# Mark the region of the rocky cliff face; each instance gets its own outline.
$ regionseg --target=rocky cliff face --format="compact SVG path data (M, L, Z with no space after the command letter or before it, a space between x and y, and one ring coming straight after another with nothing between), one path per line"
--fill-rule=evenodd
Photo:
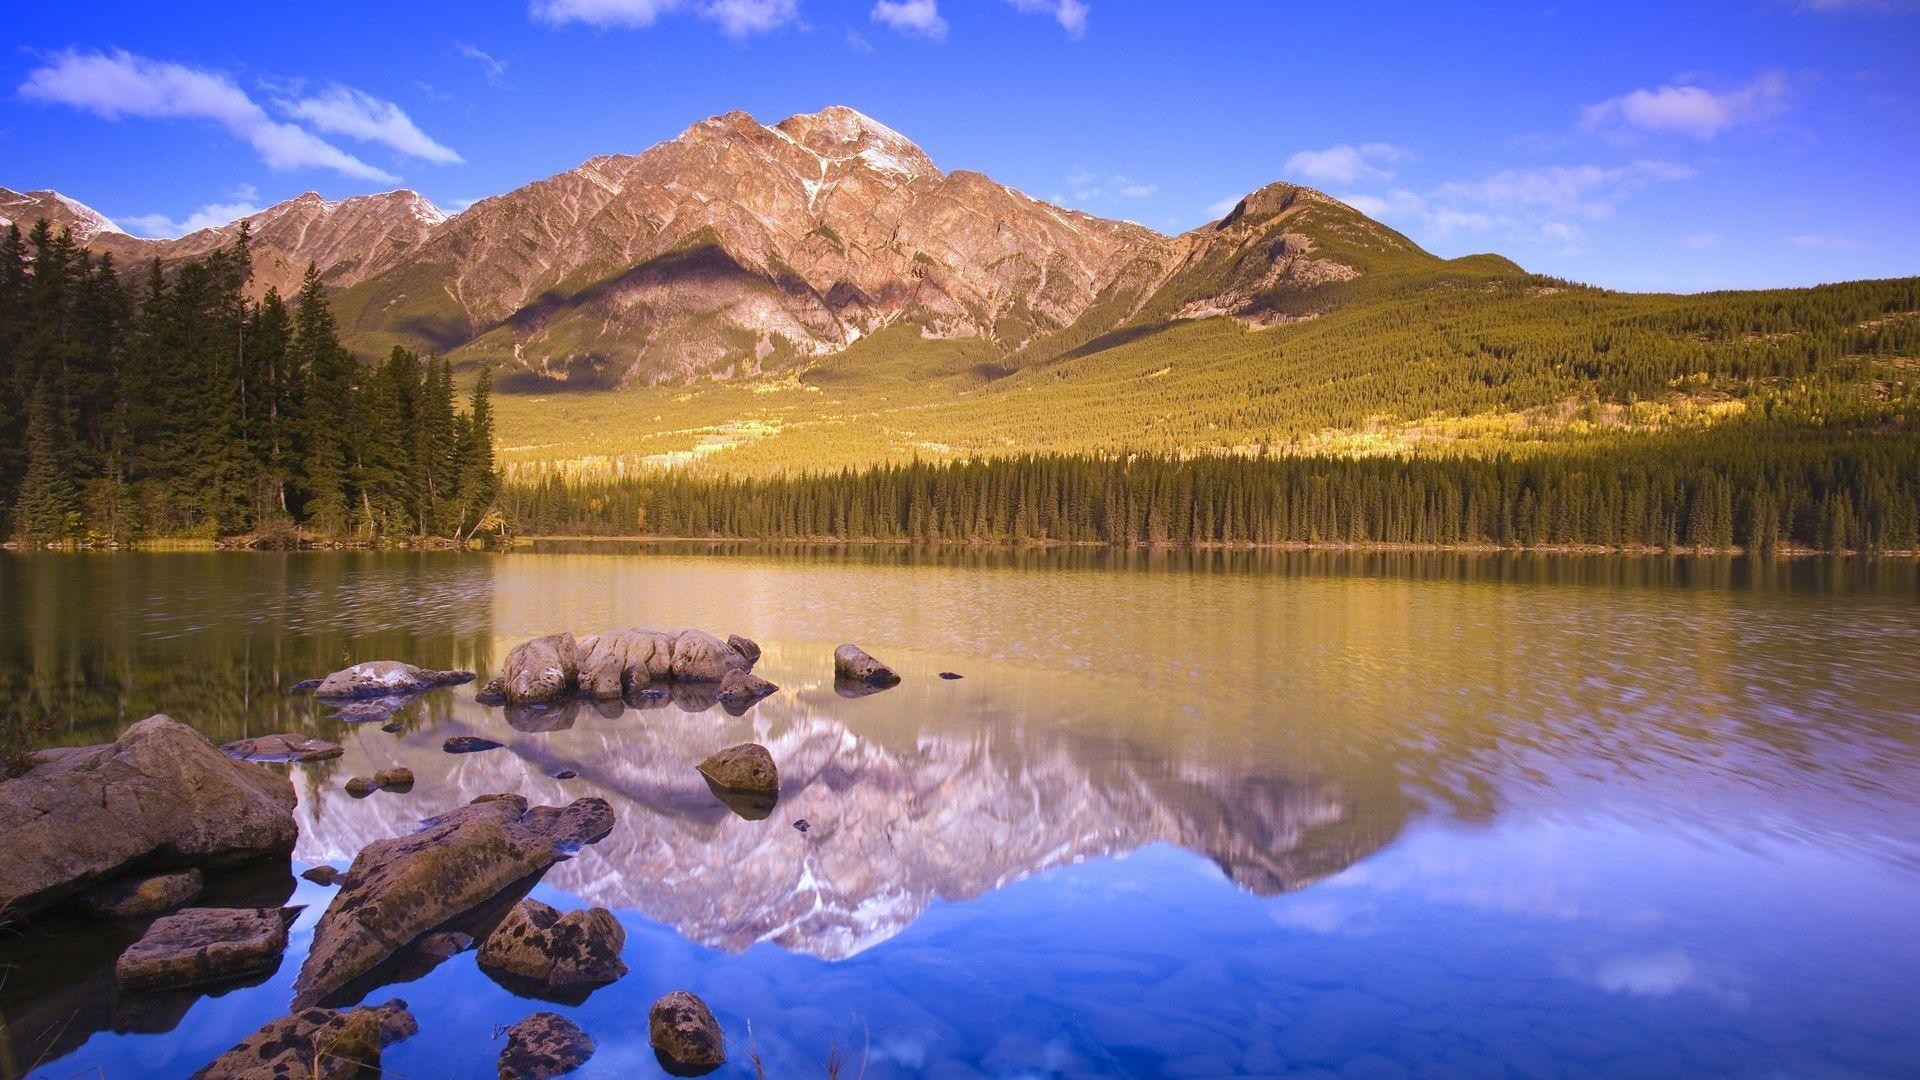
M1367 252L1436 261L1400 236L1318 192L1278 183L1251 195L1225 220L1177 237L1051 205L965 170L943 171L906 137L851 109L836 106L766 126L742 111L713 117L638 155L610 155L492 198L449 219L411 191L328 202L310 193L252 217L258 278L287 290L311 259L340 293L335 306L352 345L371 355L396 342L509 369L503 385L601 386L744 375L810 363L897 323L925 338L978 338L1003 355L1032 354L1049 342L1090 340L1127 323L1225 315L1261 326L1312 312L1275 297L1367 273ZM136 240L51 192L0 193L0 213L23 221L41 213L122 260L193 256L231 239L238 223L169 241Z

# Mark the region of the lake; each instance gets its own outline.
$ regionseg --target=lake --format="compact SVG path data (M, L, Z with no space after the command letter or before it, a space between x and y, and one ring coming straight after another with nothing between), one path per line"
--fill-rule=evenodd
M619 817L612 836L552 869L532 895L562 908L605 905L624 923L629 974L573 1007L516 998L461 955L368 999L405 998L422 1030L386 1054L402 1077L493 1077L500 1028L545 1007L573 1016L599 1044L582 1076L660 1075L647 1044L646 1005L676 987L709 1001L732 1042L723 1076L824 1076L842 1058L846 1076L1914 1076L1920 1067L1920 576L1914 563L1812 560L1760 567L1730 560L1431 554L1019 552L637 548L579 543L493 556L401 553L28 555L0 557L0 691L10 708L61 710L60 742L98 742L157 710L221 740L291 730L342 742L343 758L292 766L300 836L292 869L347 864L362 845L489 792L519 792L540 803L603 795ZM280 971L255 985L149 1001L113 991L112 958L140 929L48 921L0 941L0 1006L16 1063L44 1078L185 1076L285 1010L312 927L333 893L273 866L223 882L217 895L306 905ZM643 709L587 703L531 719L475 704L472 685L431 693L408 708L399 731L343 723L291 684L364 659L491 671L520 639L631 626L695 627L756 638L777 693L737 717L685 697ZM768 745L782 770L781 802L768 820L744 820L714 800L692 766L714 749L751 739ZM831 652L857 642L904 674L900 687L857 699L835 693ZM419 776L412 793L347 797L344 779L400 764ZM486 754L446 755L441 742L471 733L507 744Z

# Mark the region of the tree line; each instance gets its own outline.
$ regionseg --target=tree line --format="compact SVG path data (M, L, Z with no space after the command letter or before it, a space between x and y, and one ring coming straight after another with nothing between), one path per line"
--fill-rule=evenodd
M535 533L932 543L1058 543L1114 545L1379 544L1733 551L1912 551L1920 521L1920 434L1796 429L1755 421L1663 436L1602 440L1569 452L1448 458L1283 456L1035 455L888 466L861 471L754 479L683 473L576 479L558 473L502 491L502 509L520 530Z
M244 224L232 244L164 271L156 259L140 284L130 286L110 255L95 256L42 220L25 235L13 224L0 237L0 535L27 543L122 542L148 537L250 537L259 542L468 536L490 520L496 492L490 374L482 373L464 411L458 408L449 364L396 347L380 365L363 364L341 344L317 269L310 265L300 290L289 302L272 289L251 300L249 238Z

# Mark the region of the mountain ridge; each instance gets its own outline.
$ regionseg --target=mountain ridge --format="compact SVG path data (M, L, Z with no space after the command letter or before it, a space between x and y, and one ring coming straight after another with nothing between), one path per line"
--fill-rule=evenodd
M1068 351L1123 328L1222 315L1259 328L1318 314L1315 295L1337 302L1329 287L1407 263L1431 271L1452 265L1320 191L1281 181L1249 193L1222 219L1176 235L1051 204L967 169L943 170L905 135L848 107L832 106L767 125L739 110L707 118L638 154L606 154L447 215L415 192L403 190L330 202L311 192L250 215L257 287L291 291L310 260L330 286L348 344L374 356L397 344L446 355L463 367L502 367L505 389L594 388L759 375L802 368L896 325L911 327L922 340L977 340L1015 366ZM36 212L125 265L196 257L238 235L239 221L164 241L127 236L103 217L56 193L0 191L0 217ZM1482 273L1522 273L1505 260Z

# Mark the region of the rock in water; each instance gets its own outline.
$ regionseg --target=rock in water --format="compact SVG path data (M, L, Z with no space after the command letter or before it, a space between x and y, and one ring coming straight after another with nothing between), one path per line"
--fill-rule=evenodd
M574 1022L555 1013L543 1011L533 1014L507 1030L508 1042L498 1061L498 1073L501 1080L546 1080L576 1070L591 1057L595 1049L595 1042Z
M139 917L156 914L176 908L198 896L204 884L200 870L189 869L157 875L128 877L86 890L76 900L82 908L95 916L116 918Z
M443 751L449 753L468 753L485 751L500 748L505 744L492 740L475 736L457 736L446 739L443 745Z
M308 1008L270 1022L193 1075L192 1080L263 1080L268 1077L298 1080L343 1080L380 1075L380 1050L415 1034L419 1029L405 1002L395 998L380 1006L340 1010Z
M718 696L721 704L731 709L743 709L778 690L778 686L750 672L730 669L721 680Z
M455 685L471 681L475 676L471 671L436 671L401 662L381 660L360 663L328 675L314 691L319 698L346 699L418 694L437 687Z
M727 644L743 657L750 667L756 664L760 658L762 653L760 646L752 640L739 635L730 635L727 640Z
M517 645L509 652L502 669L480 692L482 697L495 697L508 704L528 704L555 700L576 691L578 676L578 653L576 643L571 634L561 633L530 640Z
M843 644L836 649L834 655L836 678L878 687L890 687L900 682L900 676L889 667L857 646L850 644Z
M410 790L415 782L415 776L411 769L406 767L395 767L378 771L373 778L378 785L386 789L400 791Z
M959 680L965 678L961 674L949 671L938 672L938 677L943 680Z
M310 693L319 689L323 683L324 679L307 679L296 682L289 688L290 692L299 693Z
M254 737L222 745L220 749L229 756L239 760L261 762L304 762L339 757L344 751L339 744L320 739L286 733Z
M315 928L312 945L295 985L295 1004L312 1004L374 968L403 946L494 897L510 886L541 873L580 846L600 841L614 826L613 812L603 798L582 798L564 807L528 807L525 799L516 795L492 795L423 822L421 828L407 835L368 843L355 857L338 892Z
M322 886L331 886L337 883L343 876L339 870L329 865L321 864L310 868L302 873L301 877Z
M654 1002L649 1013L650 1042L665 1069L677 1075L699 1075L716 1069L726 1061L722 1031L711 1011L701 999L687 991L673 991Z
M618 699L644 688L654 681L667 679L671 672L673 635L644 629L633 629L597 634L580 642L579 692L600 700Z
M514 907L483 943L476 961L491 974L504 975L536 996L555 994L570 996L615 981L629 970L619 956L625 943L625 931L609 910L598 907L562 913L541 901L526 898Z
M0 823L4 823L4 859L0 859L0 909L15 917L26 915L137 865L148 871L192 866L210 870L290 854L296 838L292 782L258 765L233 760L191 728L158 714L131 726L116 742L47 756L21 777L0 782Z
M674 638L670 674L675 682L719 682L731 671L748 671L752 664L742 653L713 635L699 630L687 629Z
M715 784L736 791L760 794L778 794L778 776L775 764L769 751L759 744L749 743L726 748L713 754L697 766L698 770Z
M116 984L125 991L190 986L239 978L276 968L288 942L287 928L300 908L275 909L187 909L154 921L145 934L119 957L115 967Z

